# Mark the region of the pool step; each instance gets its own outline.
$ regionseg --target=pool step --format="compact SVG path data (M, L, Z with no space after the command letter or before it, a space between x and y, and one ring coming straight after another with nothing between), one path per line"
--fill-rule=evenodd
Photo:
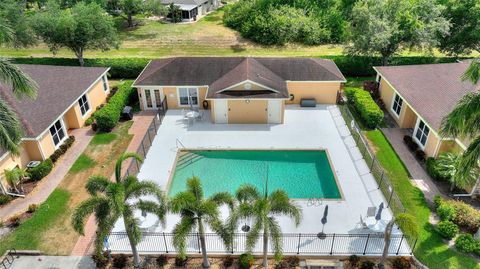
M203 158L202 156L191 152L187 152L183 154L178 158L176 166L178 168L183 168Z

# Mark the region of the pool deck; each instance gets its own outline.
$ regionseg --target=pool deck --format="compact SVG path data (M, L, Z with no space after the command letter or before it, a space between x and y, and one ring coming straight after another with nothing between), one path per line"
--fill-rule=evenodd
M323 231L327 233L348 234L368 233L369 231L360 227L360 215L365 217L368 207L378 206L382 203L387 204L384 198L353 140L337 107L333 105L319 105L315 108L303 108L293 105L286 106L284 124L272 125L233 125L211 124L209 117L209 111L204 112L203 120L190 125L184 121L180 110L169 110L155 138L142 167L138 177L155 181L164 189L168 184L176 157L180 140L185 148L196 149L327 149L343 195L343 200L319 200L312 206L312 201L304 200L295 200L303 211L303 220L297 228L290 219L283 217L278 218L284 233L319 233L322 229L321 220L323 216L325 205L329 206L327 222ZM179 219L176 215L169 215L165 227L159 226L154 229L155 232L171 232ZM392 212L388 209L384 209L381 219L390 220ZM124 231L123 223L119 222L113 231ZM228 208L222 208L223 216L228 216ZM399 233L398 228L393 231Z

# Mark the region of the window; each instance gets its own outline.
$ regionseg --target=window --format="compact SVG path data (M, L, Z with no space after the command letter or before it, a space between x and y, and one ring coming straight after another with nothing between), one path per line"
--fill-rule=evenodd
M152 108L153 106L152 102L152 98L150 90L145 89L147 90L145 90L146 104L148 108Z
M65 137L65 133L63 125L61 121L62 120L57 120L50 128L50 133L53 139L54 145L56 146L62 142Z
M162 107L161 106L161 100L160 91L157 89L155 89L154 91L156 106L158 108Z
M109 89L106 76L103 76L102 79L103 85L103 89L106 93Z
M392 105L392 111L398 116L399 116L402 108L403 103L403 99L397 94L395 94L394 99Z
M83 116L90 110L90 106L86 95L85 93L79 100L78 102L79 104L82 116Z
M180 88L178 89L179 97L179 104L183 106L189 106L187 105L197 106L198 104L198 92L197 88Z
M419 125L418 123L417 129L415 133L415 137L418 142L423 146L425 146L429 132L429 127L421 120L419 120Z

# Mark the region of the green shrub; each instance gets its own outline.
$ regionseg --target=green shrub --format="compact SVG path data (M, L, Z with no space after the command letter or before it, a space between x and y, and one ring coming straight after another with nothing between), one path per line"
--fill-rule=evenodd
M456 214L452 221L472 234L477 232L480 227L480 211L469 205L461 201L449 200L448 203L452 205L455 209Z
M394 259L393 259L392 263L392 267L395 269L410 269L411 267L411 262L409 258L403 257L398 257Z
M455 219L456 215L456 210L454 206L449 203L445 202L444 202L440 204L440 205L437 209L437 213L439 216L441 220L451 220Z
M67 149L71 147L75 140L75 137L73 136L69 136L57 150L56 149L49 158L51 159L53 163L56 163L59 158L66 153Z
M244 253L239 256L238 263L240 269L250 269L254 262L254 258L252 254L250 253Z
M103 132L110 132L115 126L118 122L120 118L121 113L124 107L129 103L132 93L135 93L135 89L132 86L133 81L128 81L119 86L119 90L117 92L109 101L106 105L95 113L95 119L97 123L98 129Z
M29 213L33 213L38 209L38 205L36 204L30 204L28 207L27 212Z
M444 220L444 221L439 222L437 226L437 229L441 236L449 240L455 237L459 230L458 226L454 223L448 220Z
M434 198L434 206L436 210L443 202L443 200L440 195L435 195Z
M30 168L29 171L31 179L35 181L39 181L40 180L49 174L53 168L53 163L51 159L46 159L46 160L42 162L37 166L33 168Z
M85 122L85 126L88 126L92 125L92 124L94 121L95 120L93 115L89 117Z
M14 198L9 195L0 194L0 205L4 205L8 203L12 200L14 200L12 199Z
M371 96L369 92L356 88L346 88L345 90L347 98L351 103L353 100L353 105L355 109L358 113L367 127L371 128L375 128L383 122L384 113L380 108L375 102Z
M478 242L474 240L473 236L470 234L462 234L458 236L458 237L455 241L455 245L458 250L467 253L472 253L478 249L479 248L479 244Z
M426 168L428 173L434 180L443 181L448 181L448 177L447 179L443 174L439 172L436 164L436 160L432 157L428 157L426 161Z

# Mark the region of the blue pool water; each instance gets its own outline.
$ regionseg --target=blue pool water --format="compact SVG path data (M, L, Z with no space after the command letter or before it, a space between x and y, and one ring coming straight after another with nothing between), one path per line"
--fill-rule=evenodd
M286 190L290 198L301 199L317 198L340 199L341 195L325 151L317 150L277 150L271 151L255 150L214 150L212 151L191 151L184 153L178 158L174 174L167 194L171 197L181 191L185 190L186 181L193 176L200 178L206 197L218 192L227 191L233 194L240 185L248 183L254 185L262 192L265 188L265 184L268 173L268 192L278 189Z

